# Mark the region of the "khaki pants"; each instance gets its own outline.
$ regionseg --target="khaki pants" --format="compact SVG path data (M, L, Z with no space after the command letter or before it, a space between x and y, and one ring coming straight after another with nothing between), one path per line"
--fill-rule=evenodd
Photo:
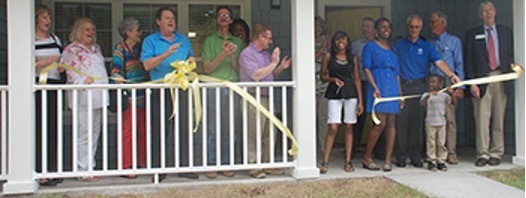
M258 140L257 131L257 114L259 113L260 128L260 132L261 158L261 162L269 162L270 156L271 155L270 150L271 146L275 146L270 144L270 131L269 122L267 118L261 113L252 105L248 103L248 138L247 136L248 142L248 163L256 163L258 154L257 149L257 138ZM269 105L269 98L267 97L261 96L260 101L261 105L268 109ZM276 138L276 132L274 129L274 141Z
M448 152L445 146L446 126L428 126L427 123L425 127L426 129L427 138L426 136L427 157L427 161L434 163L442 164L446 162L445 161L447 157Z
M504 91L503 84L501 82L488 84L485 95L480 99L473 98L474 114L476 125L476 140L477 158L485 158L483 159L495 158L500 159L504 152L504 134L503 127L507 97ZM494 72L490 75L500 74L500 72ZM491 127L491 137L490 134L490 125Z
M456 104L448 103L446 109L446 122L447 120L446 127L446 133L447 137L446 142L446 147L448 151L448 156L451 157L456 157L456 153L457 135L456 114Z

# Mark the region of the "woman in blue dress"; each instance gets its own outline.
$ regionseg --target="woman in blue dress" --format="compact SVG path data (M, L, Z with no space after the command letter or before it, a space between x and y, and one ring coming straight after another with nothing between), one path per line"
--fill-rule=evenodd
M390 41L392 29L391 22L386 18L382 18L375 21L375 26L377 33L375 40L371 41L364 47L362 57L362 65L365 69L366 76L369 83L367 89L367 98L366 111L371 114L372 111L374 98L389 97L399 96L401 94L399 72L400 74L398 59L394 50L391 45ZM366 152L362 161L363 167L370 170L380 170L380 167L375 164L372 158L372 152L379 137L385 128L386 141L385 162L383 169L385 171L391 171L391 158L395 141L396 134L395 123L396 115L399 111L400 104L397 100L390 102L384 102L380 103L374 107L378 118L382 122L378 125L375 125L371 131L367 143Z

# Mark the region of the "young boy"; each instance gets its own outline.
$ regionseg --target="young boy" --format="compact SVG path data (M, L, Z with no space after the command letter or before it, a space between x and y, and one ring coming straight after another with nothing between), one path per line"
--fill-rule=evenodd
M440 170L445 172L447 169L445 162L448 152L445 146L446 134L446 120L445 113L447 104L451 103L455 104L456 102L455 98L450 96L448 93L440 92L439 91L442 86L442 77L435 74L433 74L428 77L428 92L421 97L421 106L427 106L427 115L425 120L425 124L427 139L426 143L427 147L427 153L428 169L432 171Z

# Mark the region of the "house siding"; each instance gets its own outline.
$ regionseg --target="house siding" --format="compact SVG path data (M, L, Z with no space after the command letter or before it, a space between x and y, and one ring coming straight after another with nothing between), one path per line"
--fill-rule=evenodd
M407 31L406 28L406 17L412 14L417 14L423 18L424 24L422 35L428 38L432 35L427 22L430 14L435 11L443 11L448 17L448 32L464 40L464 35L467 30L475 26L483 24L478 14L479 5L481 1L436 0L425 1L417 0L392 0L392 7L393 33L396 36L405 36ZM459 145L471 146L475 146L475 124L473 114L473 106L470 98L459 101L457 109L458 141ZM514 92L508 97L504 129L505 133L505 152L511 154L515 154L515 116L514 111L515 107L514 100ZM512 0L492 0L498 12L496 20L498 24L504 25L513 28L513 4Z

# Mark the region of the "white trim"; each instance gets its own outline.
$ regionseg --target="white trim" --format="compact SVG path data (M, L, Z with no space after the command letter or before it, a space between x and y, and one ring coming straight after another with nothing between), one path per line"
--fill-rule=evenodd
M515 143L516 153L513 159L513 163L518 165L525 166L525 134L524 136L525 128L525 114L526 110L525 99L525 84L526 86L524 74L515 82ZM524 10L526 10L526 3L522 0L514 0L513 2L514 14L513 18L514 26L514 35L515 47L514 52L515 56L515 63L525 66L526 65L526 61L525 57L526 53L526 41L525 37L526 17Z
M314 23L314 0L292 0L291 5L292 21L291 25L292 31L292 61L295 65L291 68L293 71L293 77L296 86L293 92L293 130L299 146L299 151L295 163L295 168L293 172L293 176L298 179L319 178L319 171L316 165L316 129L315 122L307 122L315 119L315 108L304 108L306 107L315 107L315 81L314 74L315 68L313 59L301 57L312 57L314 54Z
M35 114L34 96L32 91L34 82L34 69L30 66L35 64L34 49L34 26L35 22L34 11L34 0L8 0L6 4L7 12L7 23L8 87L9 92L8 97L9 105L8 118L8 181L3 186L3 194L10 194L32 193L36 191L38 186L34 180L35 160L34 156L35 146L35 116L29 116Z
M333 6L352 7L356 7L373 6L378 7L376 6L382 7L382 16L391 19L391 0L351 0L353 1L345 0L318 0L318 5L317 7L319 16L322 16L322 18L326 18L325 8L328 6Z

